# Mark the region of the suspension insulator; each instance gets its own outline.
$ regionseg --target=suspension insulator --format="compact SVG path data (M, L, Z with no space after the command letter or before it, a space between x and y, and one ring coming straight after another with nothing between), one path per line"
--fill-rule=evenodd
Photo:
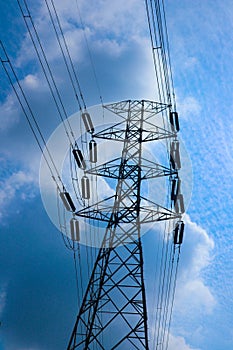
M65 191L64 192L60 192L60 196L65 207L68 211L70 211L74 212L75 210L76 209L74 204L69 193Z
M172 132L178 132L180 129L179 124L179 120L178 113L176 112L170 112L169 116Z
M93 133L94 131L94 127L89 113L85 112L86 113L82 113L82 117L86 131L90 133Z
M86 169L86 164L82 154L81 150L77 149L73 149L72 152L79 168L84 169L82 170Z
M174 204L175 212L178 214L183 214L185 212L184 203L183 196L182 194L178 194L178 195Z
M171 165L174 170L179 170L181 167L180 155L179 148L179 141L174 141L171 143L170 154L170 161Z
M79 221L73 218L70 221L70 227L71 239L74 241L80 241L80 234L79 225Z
M87 176L83 176L81 180L82 195L83 199L90 199L90 182L88 177Z
M179 221L176 225L174 231L174 243L175 245L180 244L178 245L182 244L183 240L184 230L184 223L183 221Z
M181 184L181 180L178 178L176 178L171 181L172 183L171 196L171 200L175 202L179 193Z
M90 162L95 163L97 162L97 143L93 140L92 139L89 143L89 152Z

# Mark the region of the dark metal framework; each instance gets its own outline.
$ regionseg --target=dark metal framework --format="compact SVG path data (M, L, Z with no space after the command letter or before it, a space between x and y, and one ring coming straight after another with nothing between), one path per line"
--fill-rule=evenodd
M149 119L171 107L164 104L144 100L140 101L125 101L105 106L105 108L123 118L123 122L114 125L95 134L94 137L114 140L124 142L121 157L91 169L88 173L117 179L115 195L75 213L78 216L107 222L105 235L95 263L69 343L68 350L75 349L149 349L147 322L147 312L143 270L143 255L141 239L141 227L144 223L181 218L181 213L161 206L142 197L141 186L143 180L163 176L177 176L177 170L165 167L143 158L142 153L143 142L167 138L175 138L175 133L170 130L163 129L151 123Z

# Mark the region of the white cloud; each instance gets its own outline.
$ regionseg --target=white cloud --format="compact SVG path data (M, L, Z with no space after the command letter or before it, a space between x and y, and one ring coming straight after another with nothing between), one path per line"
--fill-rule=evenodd
M190 217L186 214L184 217L185 227L185 232L184 241L181 247L181 250L176 287L170 334L168 349L176 350L189 350L198 348L200 345L200 326L203 318L212 317L217 305L216 297L208 283L206 276L206 272L212 261L214 246L214 241L202 227L191 221ZM156 293L158 287L154 284L153 294L149 296L151 307L148 312L149 314L149 329L151 333L151 338L154 338L153 332L158 330L159 328L154 327L155 313L154 315L155 305L153 299ZM151 257L150 264L152 263L154 257ZM149 285L147 279L147 287L153 288ZM154 280L151 277L151 286Z
M83 54L87 48L86 48L85 36L92 51L94 49L101 50L106 55L115 56L117 57L132 44L132 37L141 37L147 27L145 16L145 10L142 3L135 0L131 0L126 3L124 0L113 2L109 5L107 0L99 2L91 1L87 2L85 1L79 2L79 10L75 1L71 2L56 1L56 10L72 57L75 62L85 61L86 59ZM46 5L42 3L40 8L31 8L31 15L40 38L41 42L44 46L47 58L50 63L61 58L61 54L52 25ZM20 66L30 61L35 60L36 56L31 41L29 34L25 35L17 61L17 65ZM51 12L54 19L61 42L63 47L62 36L56 23L55 16L50 3ZM84 26L85 37L83 31ZM32 29L32 34L35 35Z
M89 25L97 31L103 33L107 31L108 35L114 35L118 37L124 36L126 38L130 39L131 35L140 33L144 30L146 23L144 20L145 13L145 9L142 3L135 0L131 0L126 2L122 0L116 2L112 2L110 7L108 2L109 1L105 0L98 3L91 1L89 2L83 1L80 7L80 11L83 18L83 22L87 25ZM139 16L138 14L142 14Z
M185 241L186 239L186 248L185 246L186 252L191 245L193 250L189 251L189 258L191 263L189 267L192 270L193 276L199 276L201 270L208 266L211 260L211 252L214 247L214 241L203 228L199 226L195 223L191 221L190 217L186 213L185 217L186 231ZM189 275L190 273L190 269L187 273Z
M188 56L186 59L186 61L184 61L184 68L191 69L193 70L199 63L197 57L192 56Z
M203 313L203 309L206 314L212 313L213 309L214 304L215 306L215 300L211 292L202 279L200 278L201 279L196 279L193 281L187 281L184 285L181 292L177 293L182 300L182 305L183 305L187 304L190 309L190 297L192 301L191 306L192 309L197 312L201 309Z
M126 49L127 46L126 43L120 43L115 39L113 39L111 40L106 38L102 40L98 40L95 44L95 48L99 51L103 51L104 50L109 56L118 57L120 56L122 52Z
M187 120L191 117L199 115L202 109L202 108L200 104L196 98L192 96L185 96L187 97L180 98L178 99L179 111L179 115L183 118Z
M16 99L12 92L10 93L4 102L0 104L0 110L1 120L0 127L0 131L5 131L11 128L11 127L19 122L19 110L18 108Z
M184 243L182 247L177 284L173 316L173 333L181 335L188 339L188 335L197 331L199 327L199 322L201 318L212 314L216 305L216 300L214 295L205 278L205 272L211 262L214 246L214 240L208 235L206 231L195 223L191 221L190 217L186 214L184 219L185 223L185 236Z
M194 348L187 344L184 338L180 336L175 336L171 334L170 333L169 339L169 343L168 350L199 350L201 349Z
M36 75L28 74L24 79L24 83L25 87L27 87L29 89L37 89L39 87L40 83L40 82L37 76Z
M6 211L11 202L16 198L18 191L20 194L20 199L23 200L29 199L34 197L35 193L35 187L36 179L33 173L27 173L20 170L1 181L0 200L0 211L1 209L0 220L6 213Z

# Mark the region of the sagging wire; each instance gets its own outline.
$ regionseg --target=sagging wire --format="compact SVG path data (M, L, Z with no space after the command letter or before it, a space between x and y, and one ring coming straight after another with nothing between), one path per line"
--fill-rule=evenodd
M4 70L7 76L11 86L17 98L25 117L34 136L44 159L49 169L52 178L55 182L57 187L60 191L64 188L64 186L57 168L50 151L47 145L44 137L34 114L26 96L12 64L8 55L5 47L0 40L0 45L6 58L1 57L1 63ZM48 153L48 159L44 152L41 142ZM15 81L19 91L19 93L16 88ZM10 73L7 67L7 65L10 69ZM49 160L51 161L51 165L49 164ZM51 170L53 166L54 170ZM15 83L13 80L14 77ZM26 110L27 107L28 113ZM33 125L34 122L35 128ZM39 140L41 137L41 141ZM20 96L21 93L21 98Z
M58 14L53 0L50 0L55 16L58 27L62 38L63 44L63 46L61 42L58 31L56 27L55 21L54 21L50 7L47 0L45 0L46 5L49 13L50 19L52 23L56 36L57 41L59 45L66 68L75 94L75 96L78 102L79 108L81 110L86 110L86 104L84 99L83 94L79 80L77 76L76 70L75 70L73 61L71 57L67 43L64 34ZM65 50L68 57L68 60L67 60L63 47L64 44ZM80 99L82 101L83 107L81 105ZM78 91L77 90L75 84L77 85ZM70 63L71 68L68 67ZM78 95L79 93L80 97ZM72 76L73 73L73 78Z
M60 32L66 52L68 56L69 61L73 75L75 79L84 108L86 111L86 106L81 89L74 66L67 44L58 14L53 0L50 0ZM71 73L69 69L68 64L59 36L49 5L47 0L45 0L46 4L54 30L56 34L56 37L60 47L70 79L77 98L77 91L74 84ZM90 50L85 33L83 24L80 12L77 3L77 8L78 8L81 25L82 25L86 43L88 50L96 82L99 92L100 90L95 69L92 58ZM87 134L85 132L85 140L83 140L83 134L81 131L81 138L82 150L84 154L84 144L86 147L86 154L88 154ZM93 255L92 248L87 249L87 259L88 257L88 251L91 250L91 263L93 266ZM87 262L88 270L89 274L89 265L90 263L88 258ZM77 185L80 198L81 198L80 188ZM104 104L100 93L101 104ZM85 205L85 200L82 200L82 205L86 206ZM91 223L89 218L89 226L91 229ZM77 168L75 164L75 170L77 174ZM78 177L76 175L76 181L78 181ZM81 105L79 110L82 110ZM77 192L76 192L76 196L78 199ZM82 131L82 125L80 125L81 129ZM86 219L85 221L85 228L86 226ZM92 233L90 231L90 236ZM73 177L71 173L72 179ZM87 238L87 231L86 236ZM81 124L81 118L80 121ZM92 177L91 180L92 183ZM76 146L77 148L77 143ZM85 170L84 173L85 175ZM75 187L77 186L72 186ZM92 246L92 242L91 243Z
M171 66L170 52L164 4L164 0L162 0L162 7L160 4L160 0L145 0L147 20L148 21L155 73L157 84L158 94L160 102L165 103L169 106L166 112L162 112L162 117L164 129L166 129L165 124L165 118L167 121L168 114L172 111L176 112L176 105L174 87ZM174 243L172 243L170 248L170 238L168 237L166 252L164 251L165 237L163 237L163 243L161 255L159 279L159 286L157 308L155 324L155 335L153 343L155 349L155 338L157 343L156 348L163 348L166 341L165 336L167 321L169 317L168 330L168 334L169 332L174 299L172 302L171 309L169 306L170 295L172 294L174 298L176 279L176 274L173 286L173 274L175 251L176 248ZM166 147L168 159L170 155L171 142L177 139L175 133L169 143L166 139ZM171 169L170 181L172 178L172 167L170 161L170 171ZM171 210L172 208L172 199L171 201Z
M78 146L70 123L68 117L66 110L59 91L56 83L43 46L36 28L28 7L26 0L23 0L27 13L25 16L24 11L20 3L20 0L17 0L19 6L25 23L32 42L41 66L48 85L59 115L65 130L67 136L69 140L70 146L73 149L78 148ZM57 13L56 14L60 29L63 35L63 39L70 62L75 79L76 83L78 84L78 88L85 108L86 106L78 79L74 69L73 65L65 39L60 23ZM57 31L55 31L57 39L59 43L60 48L62 52L63 58L71 80L73 87L74 84L65 54L58 35ZM32 31L28 23L28 18L32 29ZM54 21L53 20L54 28L56 29ZM77 90L75 90L75 94L77 95ZM50 14L52 18L52 15L50 10ZM40 55L39 48L41 52ZM66 122L68 126L67 129ZM55 6L54 9L56 11Z
M26 0L22 0L25 6L27 13L25 14L22 6L19 0L17 2L24 20L26 26L31 40L32 42L38 58L46 80L48 85L59 115L61 121L64 127L67 136L71 145L72 145L71 136L75 141L74 135L72 129L68 120L68 116L65 109L61 96L56 83L50 66L44 49L42 44L38 33L26 2ZM31 28L28 23L28 18L34 33L34 37ZM70 129L70 133L68 130L65 121L66 121ZM41 56L37 45L38 44L41 51L42 57ZM63 111L65 118L61 115ZM54 93L53 87L56 91ZM47 75L46 68L48 72ZM45 65L43 62L44 59ZM57 100L58 97L58 102ZM59 100L59 105L58 103ZM60 108L61 105L61 110ZM37 40L37 44L36 43ZM61 111L62 108L62 112Z
M178 251L176 263L175 274L174 281L174 285L172 293L171 309L170 314L168 325L167 336L166 345L165 350L169 349L168 348L169 339L170 333L171 323L172 313L174 305L175 296L176 286L177 280L178 270L180 255L180 250L181 246L179 246L178 249Z
M66 225L67 220L65 215L66 213L63 206L63 222L62 224L62 219L60 203L59 198L60 198L59 194L59 190L57 188L57 207L59 226L60 231L63 242L65 244L66 248L73 251L73 257L75 274L75 278L77 298L77 306L80 307L81 300L81 296L82 298L84 292L83 288L83 284L82 267L81 268L82 262L80 250L80 244L77 240L77 242L72 241L69 237L68 231ZM78 257L78 264L77 261L77 255ZM79 271L78 273L78 269L79 267ZM81 290L81 294L80 296L80 292Z
M84 24L82 18L80 9L78 4L78 0L76 0L77 13L78 13L79 18L85 41L88 52L89 57L91 64L94 77L99 95L99 97L103 110L103 112L104 114L104 110L103 105L104 107L102 95L99 82L98 80L96 71L92 54L87 38L87 37Z
M69 121L67 113L55 80L44 49L35 25L29 10L26 0L22 0L26 9L26 15L23 9L19 0L17 0L22 15L35 50L41 66L48 85L59 115L65 130L67 136L69 140L70 146L73 150L79 148L76 141L72 128ZM78 93L75 87L74 80L78 86L78 90L85 109L86 109L86 106L81 89L74 67L64 35L57 12L53 1L51 1L56 18L59 28L61 34L63 39L63 47L59 37L57 29L47 0L46 1L47 9L48 9L50 16L56 35L66 68L68 72L71 83L75 92L77 99L78 97ZM76 190L76 197L80 203L81 200L79 184L77 182L78 191L79 195L78 196ZM79 99L78 99L79 103L80 110L83 111ZM64 47L65 46L66 54L65 56ZM68 68L70 63L71 68L72 69ZM28 20L31 24L29 26ZM68 60L66 56L66 55L68 55ZM66 125L67 122L68 128Z

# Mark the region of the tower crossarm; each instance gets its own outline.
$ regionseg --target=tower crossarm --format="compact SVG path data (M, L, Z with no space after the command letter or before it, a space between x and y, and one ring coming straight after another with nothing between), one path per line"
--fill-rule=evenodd
M142 175L141 176L141 180L145 180L159 177L177 175L177 171L167 167L146 159L142 157L141 170ZM116 159L92 168L87 170L86 173L89 174L106 177L109 178L118 179L119 167L120 162L122 158L116 158ZM134 178L137 173L138 169L138 164L129 164L127 163L125 167L125 175L124 173L125 178Z
M175 219L180 219L181 215L158 204L152 205L140 205L140 224ZM106 204L95 206L90 206L75 213L77 216L100 221L108 222L112 214L112 204L107 205L105 201L104 202L102 202ZM131 222L137 218L137 215L135 215L135 205L124 207L119 207L118 211L114 213L114 215L111 220L115 223L127 223Z
M167 109L171 107L171 105L159 102L152 101L146 100L126 100L118 103L114 103L105 105L104 108L125 119L127 117L129 104L134 115L135 114L140 113L143 105L144 113L144 121L159 113L160 113Z
M176 135L176 133L162 127L151 124L153 123L148 123L147 127L140 130L138 124L133 125L133 126L127 134L127 140L129 143L135 141L135 138L139 142L145 142L165 139L168 138L174 138ZM99 132L94 134L94 137L97 138L125 142L125 130L124 126L125 122L120 123L116 124L105 129ZM141 139L138 138L140 135Z

